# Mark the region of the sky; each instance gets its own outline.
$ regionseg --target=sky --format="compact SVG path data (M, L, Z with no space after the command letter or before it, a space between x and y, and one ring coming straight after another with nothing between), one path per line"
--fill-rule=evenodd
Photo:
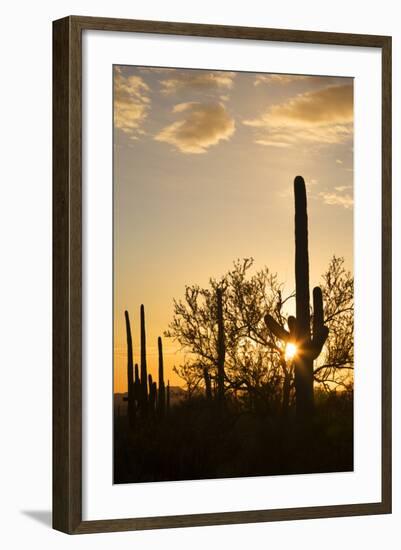
M139 308L145 304L148 370L154 377L157 372L157 337L163 335L173 317L173 299L183 298L185 285L207 285L210 276L218 278L231 268L234 260L253 257L255 271L265 266L277 274L289 292L295 288L293 179L299 174L306 180L308 199L310 286L317 286L333 255L344 256L347 269L353 270L353 78L120 66L114 66L114 351L114 392L126 392L126 342L124 309L130 312L135 362L139 362ZM177 343L163 337L166 379L173 385L183 384L171 369L184 360Z

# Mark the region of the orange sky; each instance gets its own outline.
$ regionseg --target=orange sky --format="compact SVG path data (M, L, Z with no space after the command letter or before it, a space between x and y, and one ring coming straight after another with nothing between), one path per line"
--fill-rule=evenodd
M126 391L126 350L124 309L130 310L135 360L139 363L139 309L142 302L146 310L148 370L154 376L157 372L157 336L162 336L172 318L174 298L181 298L186 284L206 285L209 277L219 277L230 269L236 258L254 257L256 270L267 265L291 291L294 287L293 202L292 183L298 173L305 178L308 190L309 240L311 287L318 283L333 254L345 257L348 269L352 270L353 258L353 79L312 76L276 75L211 71L116 67L114 77L114 387L115 392ZM175 344L164 337L166 376L174 386L182 383L170 370L184 358Z

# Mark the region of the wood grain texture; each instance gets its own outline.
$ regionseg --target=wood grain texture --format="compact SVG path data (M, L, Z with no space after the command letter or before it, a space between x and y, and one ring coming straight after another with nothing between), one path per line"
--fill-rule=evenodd
M329 506L248 511L200 514L177 516L167 516L159 517L88 521L83 522L77 529L76 534L86 534L100 532L107 532L173 528L250 523L255 523L279 521L311 519L336 517L370 515L388 513L382 503L364 504L337 506Z
M81 227L81 105L80 34L68 18L54 22L53 33L53 527L68 533L73 532L81 522L81 448L82 442L81 419L81 376L82 372L81 355L82 319L81 296L82 281L81 266Z
M199 24L175 22L168 22L91 17L71 16L71 21L82 29L86 29L125 32L133 32L188 36L242 39L306 43L376 47L382 47L386 37L374 35L348 34L342 33L299 30L277 29L236 26L225 26L206 24Z
M392 504L392 440L391 436L392 424L391 416L392 408L392 366L391 362L392 342L392 256L391 248L392 244L392 204L391 200L392 192L392 44L391 37L385 37L382 49L382 501L387 508L387 512L391 514Z
M390 513L391 509L391 37L380 36L314 32L307 31L174 23L72 16L53 22L53 528L72 534L259 522ZM381 48L382 54L382 295L382 500L376 503L249 511L93 521L82 521L82 244L81 127L81 34L85 29L192 36L323 44Z

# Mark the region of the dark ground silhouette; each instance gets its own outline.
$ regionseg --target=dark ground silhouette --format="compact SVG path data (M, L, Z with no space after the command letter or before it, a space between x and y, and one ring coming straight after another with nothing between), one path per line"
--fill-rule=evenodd
M242 412L234 405L227 404L223 414L216 410L217 404L209 402L202 397L176 403L163 420L138 422L135 430L130 429L127 415L114 415L114 483L121 483L256 476L349 471L353 470L353 410L352 395L344 393L330 396L316 395L316 414L309 434L299 429L292 410L287 421L263 409L263 403L255 405L261 409L254 412Z

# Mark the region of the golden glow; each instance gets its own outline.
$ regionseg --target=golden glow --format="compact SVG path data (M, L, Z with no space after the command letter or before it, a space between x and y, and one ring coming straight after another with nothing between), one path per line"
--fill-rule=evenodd
M127 392L127 349L124 311L129 310L135 363L140 362L140 303L145 305L148 373L157 381L158 367L157 337L163 337L165 379L173 386L182 386L183 382L172 369L185 361L185 352L177 341L163 336L174 315L173 299L183 299L186 285L196 284L208 289L210 276L218 279L232 269L234 259L255 258L253 274L267 266L284 282L281 294L288 296L294 291L293 220L294 212L292 182L296 173L304 174L314 196L307 205L313 242L311 246L310 287L318 286L327 267L327 250L345 257L350 270L353 266L352 151L352 93L352 79L296 75L156 68L122 65L115 68L114 89L114 392ZM243 354L253 353L252 340L243 337L239 345ZM285 303L284 314L296 315L292 300ZM266 250L266 233L274 236Z
M287 343L285 350L285 359L287 360L292 359L295 357L297 350L297 348L295 344L291 343Z

